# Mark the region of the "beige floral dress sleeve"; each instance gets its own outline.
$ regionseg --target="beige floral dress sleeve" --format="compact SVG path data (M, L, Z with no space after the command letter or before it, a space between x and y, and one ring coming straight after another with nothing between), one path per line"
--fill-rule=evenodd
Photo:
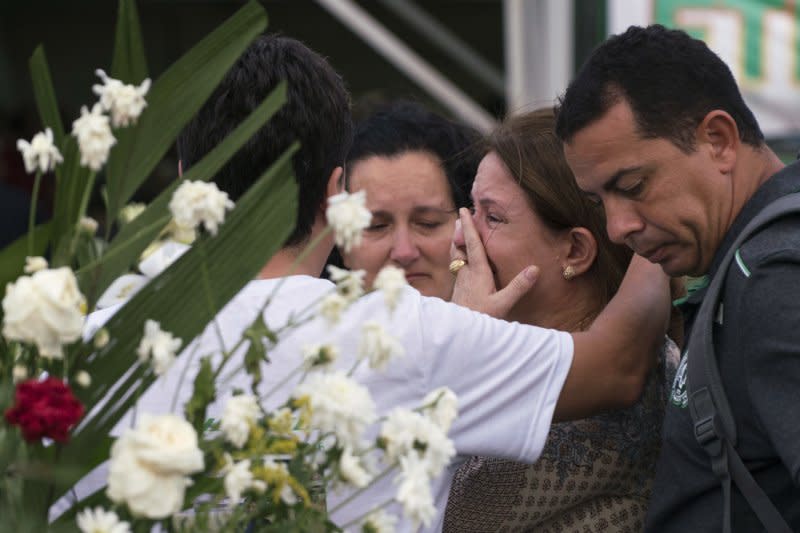
M495 458L471 457L457 472L453 481L446 510L443 531L447 533L492 532L642 532L661 439L661 428L669 385L673 379L679 356L678 347L667 338L640 402L629 409L611 412L582 420L553 424L540 460L531 465Z

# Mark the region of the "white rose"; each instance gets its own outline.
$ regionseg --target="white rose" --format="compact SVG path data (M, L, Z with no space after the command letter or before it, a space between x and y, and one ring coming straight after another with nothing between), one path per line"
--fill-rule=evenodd
M362 326L362 334L359 345L358 352L359 358L365 358L369 360L370 367L374 369L380 369L384 368L391 358L404 355L404 349L398 340L388 334L384 329L382 325L374 321L367 321Z
M63 158L57 147L54 144L54 138L51 128L46 128L44 132L37 133L32 139L30 143L22 138L17 141L17 148L22 154L26 172L31 173L35 172L37 169L43 173L49 172L54 169L57 163L63 162Z
M382 268L377 275L373 283L374 288L382 291L386 303L390 310L394 310L402 294L403 288L408 284L403 269L389 265Z
M261 413L257 400L254 396L241 394L231 397L226 404L220 422L220 428L226 439L237 448L242 448L247 441L250 430L250 425L256 422Z
M365 207L366 199L366 194L364 190L351 194L345 192L332 196L328 200L328 206L326 210L326 217L328 224L332 227L336 244L343 248L345 252L349 252L352 247L360 245L363 229L369 226L372 216L370 211Z
M112 446L110 462L107 495L113 502L126 504L134 515L155 519L164 518L181 510L186 488L191 482L187 475L201 471L204 467L203 453L198 446L197 435L193 427L183 419L175 415L152 416L143 414L135 429L128 429Z
M185 231L193 230L202 223L212 235L216 235L219 225L224 222L226 210L234 208L234 203L228 198L228 194L219 190L216 184L199 181L185 181L174 191L169 207L177 227Z
M79 291L74 273L66 267L55 269L48 269L37 271L31 276L22 276L6 286L6 293L2 303L4 315L3 320L3 334L7 339L36 344L40 355L47 358L63 358L62 346L74 342L80 338L85 319L84 315L85 299Z

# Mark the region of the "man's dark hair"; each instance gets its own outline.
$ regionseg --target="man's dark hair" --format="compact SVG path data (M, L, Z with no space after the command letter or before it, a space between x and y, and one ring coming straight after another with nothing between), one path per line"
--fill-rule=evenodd
M470 206L471 187L481 156L477 148L480 136L477 131L467 126L450 120L431 111L419 103L403 100L391 104L373 113L357 125L351 149L347 156L347 169L351 170L358 161L375 156L390 158L411 151L427 152L438 159L446 176L455 208Z
M679 30L670 30L658 24L644 28L633 26L623 33L612 37L597 47L580 70L560 101L556 131L562 141L569 143L576 133L600 118L615 104L624 100L632 109L639 134L644 138L666 138L686 153L693 152L695 131L706 115L713 110L724 110L735 119L741 142L757 147L763 144L764 137L754 116L743 100L737 85L727 65L702 42Z
M212 179L235 200L245 192L294 140L298 140L302 145L292 160L299 191L298 213L295 228L286 245L297 245L308 239L317 212L324 202L328 179L335 168L343 164L352 139L353 128L349 97L343 81L326 60L297 40L277 35L265 35L256 39L237 61L194 118L184 129L178 139L178 152L185 169L197 162L220 142L246 118L281 81L287 81L287 102L265 126L259 130Z

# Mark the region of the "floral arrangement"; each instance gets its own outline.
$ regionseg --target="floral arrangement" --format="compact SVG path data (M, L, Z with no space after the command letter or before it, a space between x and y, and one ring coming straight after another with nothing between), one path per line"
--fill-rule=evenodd
M96 104L82 109L68 136L60 120L43 48L33 53L31 69L44 131L17 143L27 171L35 175L29 234L0 252L0 280L4 286L0 348L0 530L77 530L87 533L122 533L158 529L170 531L335 531L341 528L377 533L393 531L397 518L380 508L367 509L349 524L333 524L328 518L324 492L345 485L357 494L391 471L399 471L395 500L414 523L428 523L435 513L429 486L456 453L446 434L456 415L456 397L447 389L432 391L416 410L396 408L381 418L367 389L335 364L339 353L335 345L309 343L297 357L298 384L278 409L265 410L254 387L229 398L218 421L205 416L216 393L216 378L235 350L246 349L244 370L258 383L267 348L279 343L284 331L270 331L260 314L232 350L203 359L183 414L153 415L142 413L116 438L109 435L145 389L168 370L229 299L256 274L289 234L295 195L290 159L296 147L290 148L236 204L207 180L286 100L281 86L224 142L146 206L129 204L130 198L237 57L267 24L260 5L251 1L153 83L148 78L134 2L121 0L112 73L97 69ZM332 197L326 215L336 242L346 249L357 244L370 219L362 193ZM363 273L330 268L336 287L293 323L301 324L315 313L335 323L364 292ZM404 349L377 321L363 324L357 363L379 370ZM48 513L55 500L104 460L109 462L106 486L50 523ZM39 182L53 172L57 183L53 221L34 226ZM394 309L406 280L401 270L388 267L379 274L372 289L382 291L388 309ZM86 215L88 199L98 176L104 177L105 235L97 235L100 224ZM100 328L89 332L87 317L95 308L115 306L113 317ZM207 79L188 84L190 74L200 67L208 73ZM377 438L364 437L377 424ZM257 238L264 246L247 246Z

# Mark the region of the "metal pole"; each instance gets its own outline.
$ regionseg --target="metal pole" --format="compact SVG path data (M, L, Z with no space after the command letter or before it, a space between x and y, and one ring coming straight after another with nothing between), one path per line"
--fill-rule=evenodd
M459 118L484 133L491 131L497 124L496 120L484 109L432 67L423 59L359 6L350 0L317 0L318 3L336 17L356 34L372 46L388 60L433 96Z
M503 73L488 61L482 57L464 41L411 0L381 0L381 3L452 57L455 61L494 91L500 96L505 96L505 83Z
M507 94L507 109L509 114L553 104L556 98L565 90L573 71L573 0L504 0L504 17L506 52Z

